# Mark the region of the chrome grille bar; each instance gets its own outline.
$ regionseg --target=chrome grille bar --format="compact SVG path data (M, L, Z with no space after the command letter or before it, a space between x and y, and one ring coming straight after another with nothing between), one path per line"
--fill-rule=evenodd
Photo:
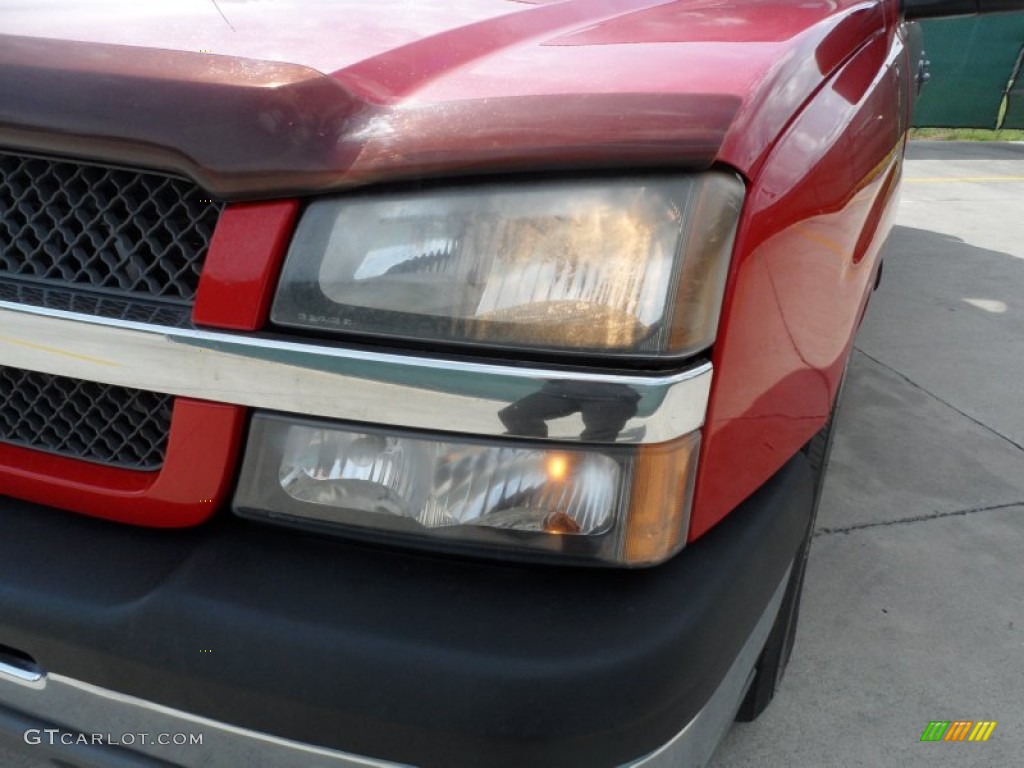
M710 364L701 363L681 373L653 376L609 374L447 360L270 339L259 336L166 327L0 302L0 364L24 369L179 396L352 421L464 433L610 443L654 443L669 440L702 427L713 377Z

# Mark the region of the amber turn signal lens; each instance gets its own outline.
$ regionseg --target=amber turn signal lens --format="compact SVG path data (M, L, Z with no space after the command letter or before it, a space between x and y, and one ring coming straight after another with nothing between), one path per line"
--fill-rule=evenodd
M693 433L676 440L660 444L640 446L635 461L632 498L626 526L622 559L625 564L637 566L656 564L669 558L682 548L686 540L700 441L700 433Z

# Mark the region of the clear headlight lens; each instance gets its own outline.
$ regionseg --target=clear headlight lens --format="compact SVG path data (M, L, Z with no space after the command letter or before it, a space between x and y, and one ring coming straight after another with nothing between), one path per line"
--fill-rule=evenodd
M660 446L594 448L508 441L485 441L356 428L260 414L254 418L235 507L240 515L363 534L386 534L388 541L454 546L542 555L558 555L558 560L591 560L638 565L660 562L678 550L685 538L698 435Z
M320 200L306 208L289 251L272 313L273 323L283 326L423 340L523 348L588 351L644 357L691 354L712 342L744 187L734 175L711 173L692 177L486 185Z

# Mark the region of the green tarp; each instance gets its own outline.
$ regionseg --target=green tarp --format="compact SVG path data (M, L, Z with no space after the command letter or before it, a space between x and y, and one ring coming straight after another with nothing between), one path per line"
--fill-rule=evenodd
M931 80L924 89L915 114L914 125L921 127L948 127L995 128L1001 113L1005 113L1002 128L1024 128L1024 73L1019 74L1006 104L1004 98L1024 47L1024 12L984 17L927 21L922 24L925 50L931 63Z

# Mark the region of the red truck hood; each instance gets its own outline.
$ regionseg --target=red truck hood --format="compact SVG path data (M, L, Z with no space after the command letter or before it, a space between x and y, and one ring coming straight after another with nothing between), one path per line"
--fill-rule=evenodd
M161 167L187 173L215 193L228 197L268 196L343 187L389 179L465 173L619 167L706 167L717 160L751 174L794 111L847 56L884 27L882 6L875 2L812 0L797 5L786 0L560 0L276 0L68 1L17 5L0 15L0 146Z

